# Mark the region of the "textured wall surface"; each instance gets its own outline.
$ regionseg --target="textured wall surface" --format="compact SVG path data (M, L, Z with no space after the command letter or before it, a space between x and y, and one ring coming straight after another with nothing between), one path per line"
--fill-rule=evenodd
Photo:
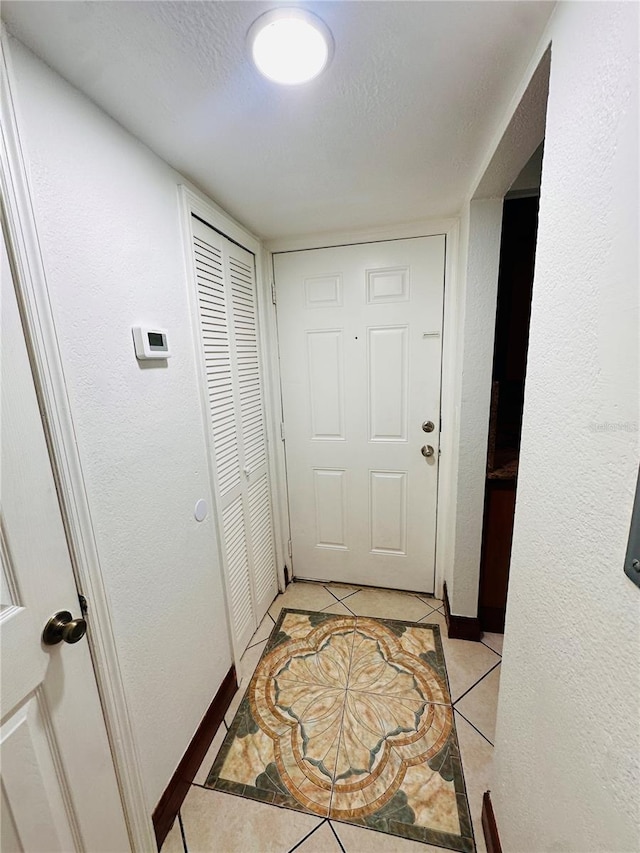
M10 44L17 80L16 92L40 238L95 533L110 604L129 706L139 747L149 809L154 807L231 663L212 516L199 525L193 517L194 503L202 496L211 504L180 232L177 191L178 175L17 43ZM141 367L134 354L130 327L141 322L167 327L173 353L166 367Z
M460 373L458 380L460 384L456 439L453 450L456 457L454 478L455 508L455 528L450 535L453 539L453 549L445 577L452 614L475 617L477 613L489 417L502 211L502 199L471 200L462 227L460 278L462 314L458 319L460 326L458 362Z
M640 849L640 591L622 573L639 458L638 171L638 8L637 4L561 3L550 25L552 60L521 456L492 793L504 850L627 853Z

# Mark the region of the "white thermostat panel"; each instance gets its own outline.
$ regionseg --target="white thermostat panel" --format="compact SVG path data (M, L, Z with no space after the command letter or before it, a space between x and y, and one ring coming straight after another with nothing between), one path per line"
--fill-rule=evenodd
M159 359L166 359L171 356L168 345L168 336L166 330L161 329L137 326L132 328L136 356L138 360Z

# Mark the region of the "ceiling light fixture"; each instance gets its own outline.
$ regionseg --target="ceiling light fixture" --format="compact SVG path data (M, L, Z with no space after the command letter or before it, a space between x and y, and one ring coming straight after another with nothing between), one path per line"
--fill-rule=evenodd
M333 50L333 40L330 30L317 16L303 9L297 8L276 8L262 15L252 25L248 34L248 43L252 58L259 71L270 80L284 85L295 85L307 82L318 76L326 67L330 60Z

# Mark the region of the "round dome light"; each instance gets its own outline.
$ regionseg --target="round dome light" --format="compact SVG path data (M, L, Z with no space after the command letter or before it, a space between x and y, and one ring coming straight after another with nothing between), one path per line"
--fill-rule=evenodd
M333 39L327 26L315 15L303 9L295 8L278 8L265 13L256 20L249 30L248 39L252 58L259 71L266 77L275 82L287 85L295 85L307 82L318 76L324 69L330 60L333 46Z

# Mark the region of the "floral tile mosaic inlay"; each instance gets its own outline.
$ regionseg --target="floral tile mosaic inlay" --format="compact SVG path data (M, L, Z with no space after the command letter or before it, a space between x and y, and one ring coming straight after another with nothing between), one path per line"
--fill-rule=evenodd
M339 616L300 610L283 610L207 780L207 787L437 845L471 853L475 848L438 626L362 617Z

